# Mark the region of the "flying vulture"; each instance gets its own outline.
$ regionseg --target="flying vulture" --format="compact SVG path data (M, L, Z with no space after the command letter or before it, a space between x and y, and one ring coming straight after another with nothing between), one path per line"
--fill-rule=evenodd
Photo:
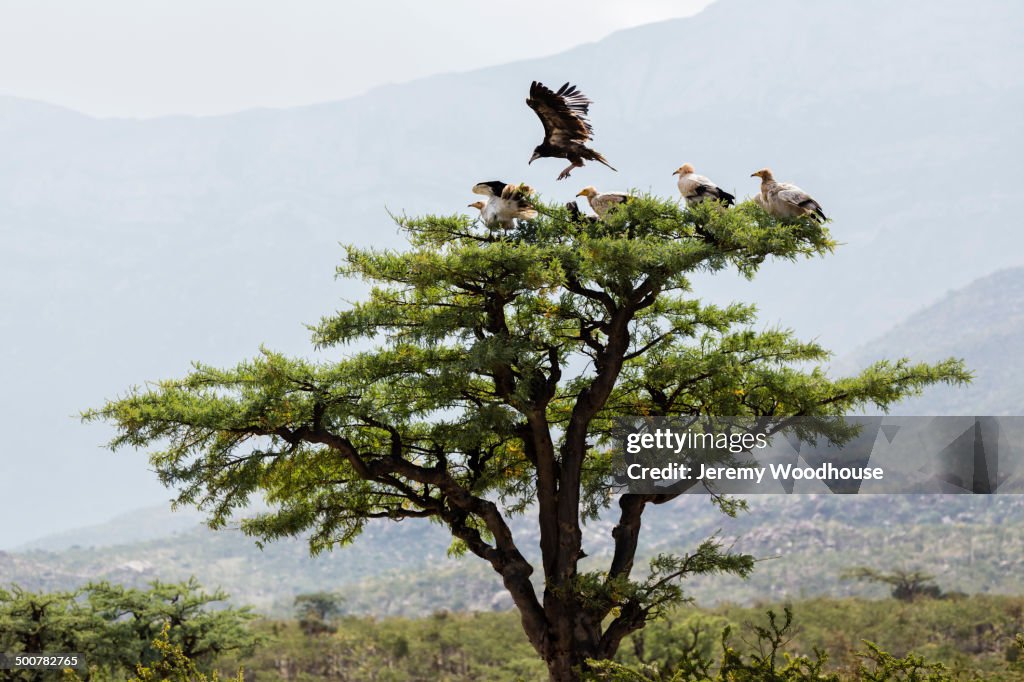
M808 216L820 222L827 220L822 208L813 198L794 184L776 182L770 169L764 168L755 172L750 177L761 177L760 203L770 215L778 219L788 219Z
M593 209L600 219L604 219L609 211L614 207L631 199L630 195L624 192L607 192L603 193L599 192L593 186L589 186L582 189L576 196L585 196Z
M490 181L476 184L472 189L473 193L488 197L486 202L476 202L469 206L479 208L482 220L487 227L494 229L498 228L511 229L516 218L523 219L531 219L537 217L537 211L529 202L528 197L534 190L525 184L517 185L512 185L499 181Z
M530 163L539 158L551 157L568 159L571 164L558 175L558 181L568 177L573 169L584 165L584 160L597 161L616 171L602 155L584 144L592 138L593 129L587 118L589 106L592 102L574 86L566 83L556 92L534 80L530 89L530 95L526 102L541 120L544 130L544 141L534 149Z
M735 204L735 196L728 193L723 190L705 176L696 174L693 164L685 163L672 174L678 176L678 187L688 206L695 205L709 199L720 200L727 206Z

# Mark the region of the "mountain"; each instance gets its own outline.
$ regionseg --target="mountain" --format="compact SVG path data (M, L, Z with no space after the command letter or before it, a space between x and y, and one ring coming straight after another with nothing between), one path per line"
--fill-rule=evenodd
M5 440L0 465L0 518L19 520L4 524L0 547L10 547L52 529L93 521L166 499L141 455L112 456L97 447L110 435L102 426L81 427L74 415L140 382L182 374L193 360L226 365L253 354L260 343L285 352L310 355L305 324L359 296L363 285L331 280L344 242L399 248L403 242L386 214L463 211L473 182L498 178L527 181L552 200L565 201L584 185L675 194L671 171L688 160L739 197L756 191L751 171L770 164L781 179L797 181L824 205L841 246L834 257L810 263L769 263L754 283L727 276L695 279L695 294L717 302L737 299L760 303L763 324L780 324L845 352L874 337L943 291L1005 267L1021 265L1022 240L1014 209L1022 198L1018 179L1024 86L1017 72L1023 56L1024 5L996 0L818 3L807 0L721 0L694 17L631 29L556 56L381 88L358 98L287 110L259 110L209 118L99 119L33 102L0 97L0 288L0 330L9 359L0 366L0 381L12 399L0 418ZM594 99L595 144L621 172L590 166L555 184L560 160L525 164L542 131L523 100L533 78L555 85L570 79Z
M143 508L121 514L103 523L68 530L34 539L17 547L15 551L28 551L32 550L53 551L97 546L102 547L133 543L172 536L196 530L202 524L203 514L193 508L183 508L172 512L165 506Z
M879 359L904 355L923 361L933 361L952 356L962 358L976 376L968 387L937 387L920 396L901 403L893 412L905 415L1024 415L1024 364L1020 356L1024 343L1024 268L1010 268L979 279L965 287L945 294L943 298L915 313L889 331L843 359L839 366L841 370L852 371Z
M886 496L880 505L878 496L757 496L750 499L750 512L731 520L713 508L705 496L692 495L650 510L646 518L639 555L646 560L661 552L690 552L704 539L717 533L723 543L761 559L749 580L722 575L688 580L684 586L701 604L763 602L815 596L883 596L879 586L839 581L842 569L862 564L885 570L902 567L926 570L946 591L1024 593L1024 497L970 495ZM441 527L425 522L373 522L354 545L310 558L302 540L277 541L260 550L237 530L211 531L204 527L171 534L158 522L158 509L138 514L139 529L149 528L150 539L126 543L0 553L0 586L13 582L34 590L71 589L90 580L107 580L141 587L153 579L183 580L194 574L207 589L223 585L236 604L252 604L266 614L287 615L296 594L326 590L342 593L348 612L377 615L420 616L441 609L482 611L511 609L511 602L491 568L474 557L455 559L446 556L450 538ZM611 552L611 521L604 519L587 526L584 549L592 556L584 570L605 568ZM536 562L538 537L531 518L512 523L521 550Z

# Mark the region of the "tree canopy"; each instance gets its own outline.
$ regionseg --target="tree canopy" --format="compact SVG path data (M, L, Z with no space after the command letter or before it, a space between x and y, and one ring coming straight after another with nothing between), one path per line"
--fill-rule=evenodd
M103 582L90 583L77 590L51 593L35 593L13 585L9 590L0 589L0 651L11 653L80 653L90 668L86 675L87 679L122 676L161 657L153 642L161 635L202 668L208 668L218 656L227 652L251 653L261 639L247 628L254 617L248 608L223 607L215 610L208 608L228 599L224 591L207 592L194 579L181 583L152 582L146 591ZM10 673L12 679L45 679L46 675L36 671L24 670Z
M461 215L397 219L411 242L406 251L347 247L339 275L370 283L367 299L321 319L312 329L317 359L290 358L269 350L226 370L197 363L186 377L142 386L84 416L116 425L112 447L146 447L163 483L178 489L177 502L207 509L212 526L221 526L257 492L273 509L242 521L242 529L262 542L307 533L313 553L353 541L371 518L428 518L445 525L454 537L453 551L481 556L500 575L521 615L525 631L555 679L576 679L588 659L610 658L624 637L640 628L665 606L684 599L678 579L693 573L752 570L753 557L730 553L713 538L684 554L658 556L643 575L633 571L643 512L648 505L666 502L672 495L612 495L607 482L611 461L606 439L618 415L840 416L871 404L884 409L936 382L963 383L970 375L956 359L933 364L884 360L851 377L832 379L820 366L830 354L815 342L800 341L784 329L757 329L754 306L704 304L692 289L693 276L730 270L752 278L767 259L789 260L826 255L836 246L825 227L808 220L785 223L774 220L751 201L726 211L714 201L687 209L654 197L635 197L599 221L582 221L563 207L536 203L540 216L511 230L491 231ZM584 552L581 524L618 502L614 555L604 571L583 573L577 568ZM526 512L537 517L542 565L531 566L509 526L508 517ZM736 512L735 502L715 496L725 511ZM537 567L543 580L530 580Z

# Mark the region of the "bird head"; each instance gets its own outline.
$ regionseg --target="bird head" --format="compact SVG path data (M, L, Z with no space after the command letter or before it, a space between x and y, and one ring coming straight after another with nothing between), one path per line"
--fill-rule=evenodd
M684 175L694 173L695 169L693 165L689 163L685 163L674 172L673 171L673 175Z
M774 179L772 173L772 171L766 167L752 173L751 177L758 177L765 181L770 181Z
M533 150L533 153L527 165L531 164L535 160L542 157L541 148L542 147L538 146Z
M482 211L485 205L486 204L482 201L475 201L475 202L468 204L467 207L474 208L475 208Z
M576 196L578 197L582 196L586 197L590 199L596 196L598 192L595 187L591 186L587 186L579 191Z

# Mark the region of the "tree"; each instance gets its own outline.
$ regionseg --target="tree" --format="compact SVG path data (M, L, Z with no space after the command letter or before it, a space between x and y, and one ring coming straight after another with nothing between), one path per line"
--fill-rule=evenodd
M136 676L128 678L128 682L218 682L222 679L217 671L208 676L205 670L189 657L181 645L172 642L170 635L170 624L165 624L160 633L149 645L159 655L150 665L137 664L134 669ZM67 671L62 678L68 682L82 682L82 678L75 671ZM244 671L240 669L235 677L227 678L235 682L245 682ZM112 678L101 676L104 680Z
M937 598L943 597L943 593L939 586L934 583L935 576L918 570L911 570L897 569L890 572L886 572L867 567L860 566L845 570L841 575L842 579L866 581L885 584L891 586L891 595L894 599L911 602L920 597Z
M960 363L879 362L857 376L832 380L822 371L795 367L825 360L828 351L776 329L755 331L752 305L706 305L690 294L690 275L735 270L750 278L768 257L787 260L826 254L834 248L826 229L811 222L778 223L750 202L727 211L712 203L689 210L656 198L637 197L599 223L575 220L564 207L539 205L540 217L506 233L490 233L463 216L398 219L412 244L405 252L348 247L339 274L373 283L367 300L324 318L311 331L321 360L292 359L269 350L228 370L197 364L186 377L134 389L83 417L112 422L118 431L110 446L146 448L163 483L178 488L177 502L208 510L211 527L221 526L258 491L274 509L242 521L242 529L262 542L308 532L312 553L354 541L370 519L431 519L447 526L454 538L453 551L473 553L493 566L518 609L525 632L555 680L578 680L588 659L609 659L624 638L684 596L678 582L687 575L724 571L747 574L754 559L728 552L713 537L684 556L657 556L645 576L633 572L644 509L671 500L671 495L611 495L605 479L612 461L606 439L614 417L624 415L840 415L872 403L883 409L935 382L960 383L970 378ZM605 571L581 572L582 524L617 501L613 556ZM532 566L510 530L509 517L528 513L537 517L541 561ZM725 512L737 513L737 502L713 496Z
M248 609L224 608L210 611L209 606L228 598L224 592L205 593L194 579L178 584L153 582L148 590L139 590L102 582L89 584L73 592L33 593L15 586L11 591L0 590L0 651L40 653L73 652L82 654L90 666L89 679L133 671L138 664L147 664L160 658L161 654L152 644L163 632L179 650L200 666L209 667L220 653L234 651L249 653L261 639L247 629L247 623L255 617ZM33 671L19 671L22 679L45 679L45 674Z
M310 635L322 634L335 632L336 628L330 622L342 613L341 597L334 593L320 591L315 593L301 594L295 597L294 606L300 627L305 634Z

